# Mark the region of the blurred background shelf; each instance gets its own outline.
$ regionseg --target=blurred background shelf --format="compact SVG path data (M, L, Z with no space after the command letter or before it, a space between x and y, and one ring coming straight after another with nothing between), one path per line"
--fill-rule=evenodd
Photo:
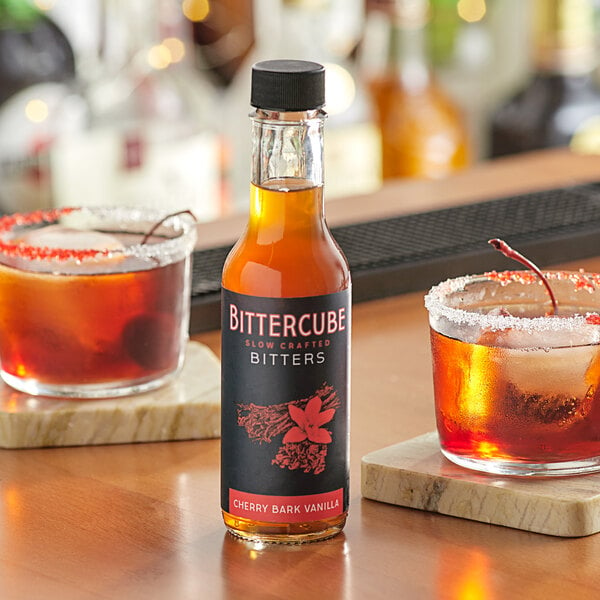
M538 193L513 195L499 186L493 202L481 203L473 190L463 190L477 206L421 213L419 199L410 196L411 182L456 178L465 170L501 156L558 147L593 156L600 152L600 95L598 91L598 28L600 3L593 0L195 0L0 0L0 213L66 205L121 204L193 210L201 224L225 221L246 214L250 160L249 89L250 65L257 60L284 56L319 61L327 66L325 170L327 212L334 215L353 210L352 197L368 203L391 183L408 182L408 187L390 201L390 215L370 217L366 206L359 223L336 223L335 234L352 263L356 301L427 286L435 280L465 270L489 268L500 259L484 247L488 237L503 236L541 262L589 256L596 227L596 185L574 186ZM192 330L216 326L219 272L230 240L207 247L201 239L195 266ZM538 240L553 241L544 254ZM445 233L452 232L452 243L446 243Z
M322 62L327 68L326 183L328 200L375 192L386 180L402 178L441 178L494 156L555 146L571 146L579 152L596 152L600 146L600 96L597 90L598 3L593 0L251 0L37 0L0 0L0 209L6 212L67 204L138 204L193 209L202 222L246 211L249 170L249 76L251 63L259 59L289 56Z

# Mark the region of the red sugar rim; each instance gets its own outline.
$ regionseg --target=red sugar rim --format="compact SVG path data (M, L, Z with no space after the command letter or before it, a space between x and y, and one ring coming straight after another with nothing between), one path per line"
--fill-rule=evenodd
M7 256L24 258L30 260L56 260L60 261L71 260L83 260L111 254L119 251L103 249L67 249L33 246L22 243L6 242L0 240L0 253ZM73 207L66 207L61 209L39 210L24 214L18 213L0 217L0 233L11 231L16 226L33 225L46 222L51 223L57 221L60 217L81 209Z
M582 271L544 271L544 276L551 280L568 280L573 283L575 290L586 290L591 292L600 287L600 273L593 273ZM531 271L516 270L512 271L493 271L484 273L485 278L498 282L502 285L506 285L512 282L527 284L535 283L540 281L536 274Z
M6 256L23 258L30 260L48 260L65 261L72 260L79 261L124 253L124 249L77 249L36 246L26 244L22 242L8 242L0 240L0 253ZM86 211L85 207L64 207L57 209L49 209L33 211L28 213L16 213L0 217L0 236L4 233L9 232L17 226L25 226L43 223L54 223L62 216L78 211ZM169 218L173 217L185 212L193 216L190 211L179 211L179 212L167 215L154 224L151 230L145 234L139 233L144 236L139 245L144 245L148 239L161 224Z
M535 263L528 258L509 246L506 242L498 238L493 238L488 241L494 248L502 253L506 256L521 263L529 269L529 273L521 273L518 280L512 279L523 283L532 283L531 277L535 275L545 287L547 291L552 304L552 315L556 316L558 312L558 303L552 288L549 283L549 279L557 279L555 280L567 279L572 282L576 291L585 289L591 292L597 287L600 282L600 275L592 273L587 274L581 269L577 272L568 273L559 271L552 277L548 274L544 274ZM510 271L500 275L494 271L495 279L502 285L506 285L512 276ZM591 324L600 324L600 316L594 313L587 316L586 321ZM490 279L494 279L491 273L487 274ZM508 274L509 279L505 280Z
M16 213L0 217L0 232L11 231L15 226L24 225L30 225L39 223L56 221L60 216L68 214L79 209L70 207L65 208L48 210L39 210L24 214L22 213Z
M569 271L558 271L544 272L544 276L548 279L555 280L568 280L572 282L576 291L584 290L591 292L600 287L600 273L591 273L581 270L577 272ZM493 281L497 281L502 285L506 285L512 282L527 284L536 283L541 283L538 276L532 271L493 271L484 273L485 277ZM586 323L594 325L600 325L600 314L594 313L590 313L585 316Z
M503 286L513 283L542 285L538 276L531 271L491 271L479 274L467 275L448 279L433 286L425 296L425 306L434 319L445 319L454 323L466 323L500 330L511 328L527 330L531 327L537 331L568 331L583 325L600 326L600 314L595 311L561 317L556 315L550 315L535 317L523 317L508 315L491 315L487 313L472 312L461 308L447 305L444 300L450 295L467 291L467 286L488 281L496 282ZM544 276L550 280L570 282L576 291L592 292L600 288L600 273L590 273L581 269L577 271L544 271Z

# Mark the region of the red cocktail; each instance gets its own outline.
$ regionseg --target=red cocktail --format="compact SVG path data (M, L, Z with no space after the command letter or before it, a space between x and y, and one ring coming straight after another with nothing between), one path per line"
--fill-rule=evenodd
M558 475L594 472L600 469L600 274L553 272L545 274L557 298L557 312L553 315L546 290L533 272L511 271L448 280L434 287L425 298L430 317L436 416L442 452L451 460L466 467L501 474Z
M0 218L0 357L2 378L13 387L31 394L79 397L100 397L124 395L152 389L166 382L182 365L189 318L190 255L196 238L193 221L187 214L169 217L153 232L152 227L166 218L163 213L123 208L88 208L47 211Z

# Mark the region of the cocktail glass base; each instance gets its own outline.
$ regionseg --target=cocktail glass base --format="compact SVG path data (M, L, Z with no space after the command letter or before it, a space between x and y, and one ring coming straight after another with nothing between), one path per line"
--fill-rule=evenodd
M149 392L165 385L173 380L181 369L179 368L160 376L131 381L110 382L94 384L77 384L73 385L45 383L35 379L17 377L0 369L0 376L5 383L16 390L32 396L46 396L76 399L93 399L122 397Z
M600 472L600 456L576 460L556 462L529 462L501 459L483 459L462 455L458 455L441 448L442 454L450 461L462 467L495 475L512 476L544 477L573 476L596 473Z

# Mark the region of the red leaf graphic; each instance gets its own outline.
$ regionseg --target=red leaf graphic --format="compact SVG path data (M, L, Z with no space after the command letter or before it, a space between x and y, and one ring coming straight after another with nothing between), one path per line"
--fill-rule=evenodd
M315 428L309 427L307 434L308 439L313 442L318 443L327 444L332 442L332 438L330 432L324 429L320 428Z
M316 415L317 417L315 421L315 425L320 426L332 420L335 413L335 409L328 409Z
M301 442L307 439L307 433L298 427L292 427L285 435L282 441L284 444L289 443L296 443Z
M307 424L306 412L300 408L292 404L289 404L288 408L291 418L297 423L300 428L305 428Z
M300 442L306 439L316 443L331 443L332 440L330 432L319 427L325 423L330 422L335 413L335 409L327 409L321 413L322 401L320 397L316 395L309 400L306 405L304 410L290 403L288 409L292 419L297 423L297 427L291 428L283 439L283 443L294 442Z

